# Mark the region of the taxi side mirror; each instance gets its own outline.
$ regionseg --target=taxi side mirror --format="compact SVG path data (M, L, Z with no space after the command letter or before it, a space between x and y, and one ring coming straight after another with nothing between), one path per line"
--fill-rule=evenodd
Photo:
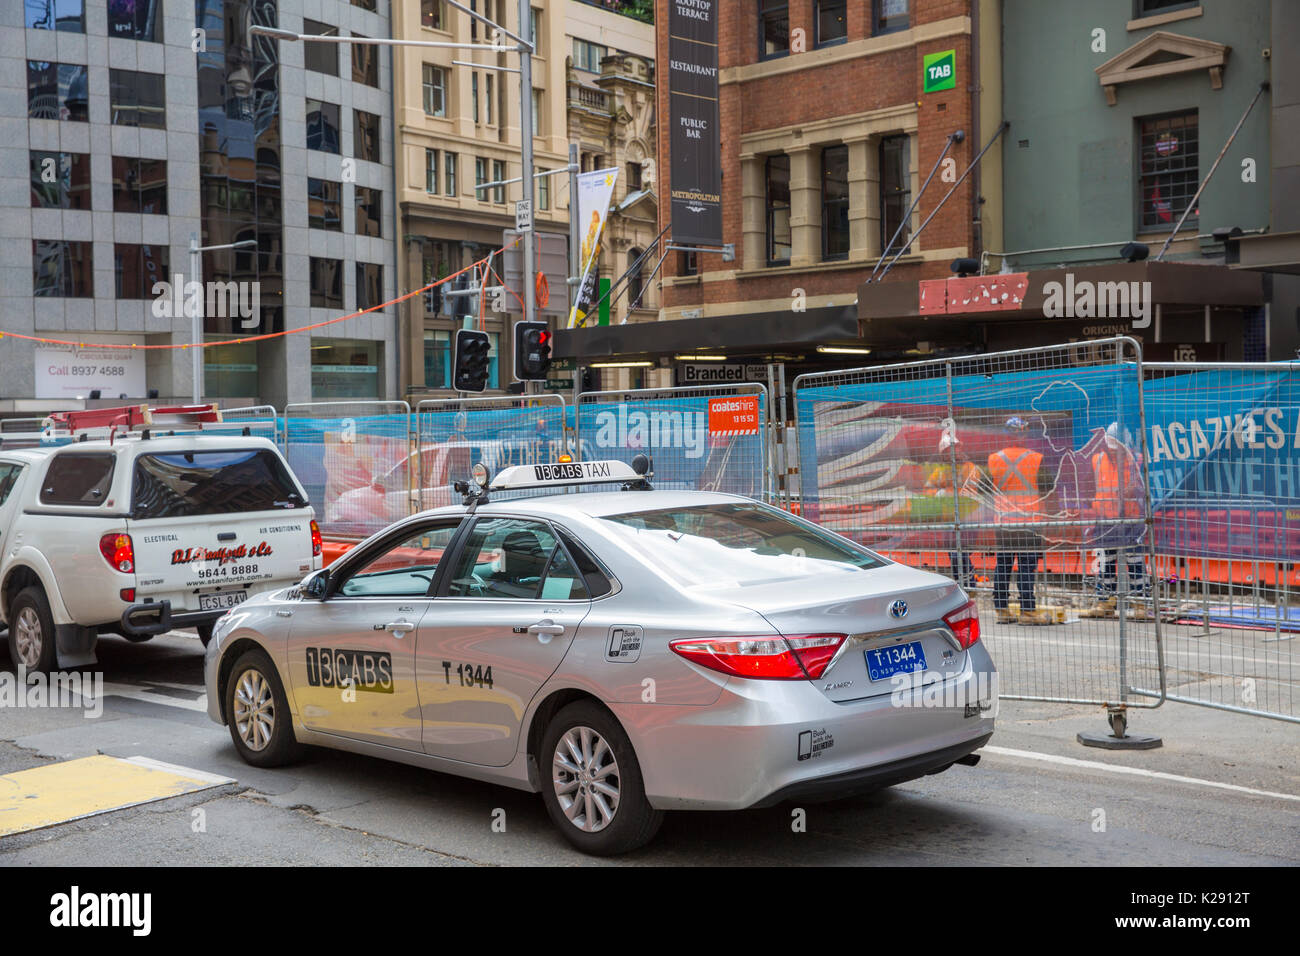
M302 592L304 596L317 600L322 600L326 597L329 575L328 569L323 569L304 581Z

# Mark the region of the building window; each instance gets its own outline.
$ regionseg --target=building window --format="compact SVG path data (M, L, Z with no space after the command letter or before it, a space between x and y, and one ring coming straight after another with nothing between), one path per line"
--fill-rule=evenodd
M488 72L485 76L485 110L486 124L490 126L495 125L494 120L495 95L494 90L494 75Z
M28 94L28 117L36 119L46 119L88 122L88 86L87 67L79 65L39 61L27 61Z
M307 148L336 154L340 153L340 106L309 98L306 102L306 142Z
M541 11L536 7L530 7L530 29L529 38L534 46L533 56L544 56L542 41L542 37L539 27L541 19Z
M573 54L573 68L588 72L599 73L601 69L600 62L607 52L607 47L574 37Z
M488 159L481 157L475 157L475 199L479 201L489 201L487 191L479 188L477 188L488 182Z
M351 0L352 5L371 12L375 12L377 9L377 0Z
M341 183L313 178L308 178L308 200L307 207L309 228L323 229L330 231L342 231L341 213Z
M638 306L643 290L643 264L639 263L643 253L641 249L633 247L627 254L628 275L626 295L629 310Z
M847 39L847 0L817 0L815 16L816 22L816 45L821 46L833 44Z
M352 82L370 86L375 88L379 88L379 68L378 64L379 50L378 45L352 43L351 47L352 55ZM353 32L352 36L366 39L363 35Z
M1175 225L1195 194L1199 184L1198 153L1198 112L1139 118L1140 138L1139 230L1158 230ZM1199 210L1193 209L1186 222L1197 223Z
M116 299L149 299L154 297L153 288L156 283L170 281L169 261L169 248L165 245L114 244L115 294Z
M535 189L539 210L546 211L550 209L550 178L548 174L534 178ZM536 171L541 172L540 167L535 167Z
M1178 9L1196 6L1201 0L1135 0L1135 16L1139 18Z
M355 186L356 219L355 224L355 234L360 236L381 237L382 190L372 188Z
M678 268L677 273L681 276L693 276L699 274L698 255L695 251L689 251L679 250L678 257Z
M426 388L437 389L450 389L452 385L451 378L452 363L451 346L452 335L450 331L442 330L425 330L424 335L424 379Z
M910 238L911 228L904 218L911 203L911 190L909 137L905 135L883 137L879 147L881 252L904 248ZM893 246L888 245L901 223L903 228Z
M334 76L338 76L338 44L330 42L305 42L304 47L304 65L305 69ZM335 36L339 33L335 26L314 20L303 18L303 34L323 36Z
M421 25L426 28L441 30L446 30L445 7L443 0L421 0Z
M359 110L354 110L354 155L359 159L376 163L381 162L380 129L380 116Z
M532 92L532 128L534 137L544 135L541 125L543 115L542 104L542 91L535 88Z
M910 26L909 4L908 0L873 0L873 14L872 35L880 35L906 29Z
M423 100L424 110L427 115L438 117L446 117L446 71L442 68L427 64L423 64Z
M642 189L642 164L639 162L628 162L626 166L627 186L628 192L634 192Z
M382 363L382 343L372 341L325 338L312 338L311 343L311 357L312 397L316 399L372 399L380 396L380 367Z
M374 308L383 304L382 265L358 262L356 266L356 307L357 311Z
M759 39L759 58L764 59L788 55L789 49L789 20L787 0L759 0L759 15L758 19Z
M437 194L439 190L438 186L439 168L439 152L435 149L425 148L426 160L426 192L432 194Z
M822 149L822 244L823 260L834 260L847 258L849 251L849 237L848 146L842 145Z
M489 389L499 388L499 369L500 361L499 334L494 332L488 332L489 348L487 356L488 362L488 375L485 387Z
M33 295L39 297L93 297L92 242L50 240L33 240Z
M784 265L789 263L791 254L790 191L790 157L782 154L767 157L765 164L765 191L766 257L768 265Z
M479 75L477 71L473 71L471 77L472 120L476 124L480 122L479 99Z
M167 161L161 160L113 156L112 162L113 211L159 215L166 215L168 210L167 193Z
M110 74L110 115L112 124L145 128L166 129L166 112L165 77L160 74L111 69Z
M30 151L30 162L31 206L35 208L52 208L89 210L91 206L90 155L81 153Z
M343 307L343 298L342 279L343 261L339 259L316 257L309 257L309 270L310 306L341 311Z
M506 166L504 161L497 160L493 160L492 167L493 182L498 182L506 178ZM506 194L505 185L494 187L493 192L493 202L501 204L504 204L506 200Z
M24 0L24 23L27 28L53 30L78 33L85 33L83 0Z
M445 153L444 185L445 195L450 196L455 196L457 189L457 176L458 154L450 152Z

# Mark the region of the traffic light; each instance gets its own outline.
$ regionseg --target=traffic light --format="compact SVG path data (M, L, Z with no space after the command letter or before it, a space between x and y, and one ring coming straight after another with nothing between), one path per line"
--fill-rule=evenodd
M551 333L547 322L537 321L520 321L515 324L514 348L515 366L515 378L521 381L545 380L551 364Z
M481 392L485 390L489 372L489 360L490 342L487 332L465 329L459 329L456 334L455 344L453 385L456 390L462 392Z

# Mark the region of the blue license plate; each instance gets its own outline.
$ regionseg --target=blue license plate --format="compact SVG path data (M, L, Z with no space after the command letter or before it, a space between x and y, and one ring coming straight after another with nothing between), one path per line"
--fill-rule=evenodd
M881 680L898 673L908 673L924 670L926 666L925 656L921 642L916 641L907 643L871 649L864 652L870 679L874 681Z

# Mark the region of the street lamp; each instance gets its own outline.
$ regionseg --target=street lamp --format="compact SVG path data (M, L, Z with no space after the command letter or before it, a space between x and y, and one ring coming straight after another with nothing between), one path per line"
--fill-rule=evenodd
M203 246L199 246L199 239L197 233L192 233L190 241L190 256L191 280L195 283L197 290L196 304L191 317L192 321L193 404L197 405L201 403L204 383L204 364L202 343L205 297L201 279L201 263L200 254L204 252L253 247L257 246L257 241L252 239L232 243Z
M449 4L502 35L515 41L514 52L519 53L521 162L523 167L522 185L522 204L529 212L529 227L523 231L523 245L524 277L530 276L535 260L534 232L532 226L534 187L533 135L531 106L532 82L531 76L533 43L456 0L445 0ZM249 34L287 41L364 44L382 46L406 46L424 48L446 48L510 52L508 47L491 44L465 43L385 38L330 36L299 34L287 30L259 25L249 27ZM532 321L535 313L535 284L524 280L524 321ZM519 20L521 31L530 21L530 0L519 0Z

